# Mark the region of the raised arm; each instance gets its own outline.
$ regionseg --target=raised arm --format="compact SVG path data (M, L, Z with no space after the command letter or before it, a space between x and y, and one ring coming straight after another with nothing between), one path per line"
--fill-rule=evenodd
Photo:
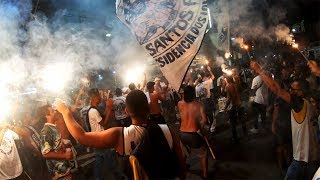
M264 82L271 91L282 99L288 103L292 102L291 101L291 97L289 93L289 92L286 91L280 88L279 84L275 81L269 76L263 72L263 71L257 62L253 61L251 61L250 64L251 68L255 71L260 75Z
M122 129L121 127L117 128L110 128L104 131L98 132L85 132L81 126L76 122L69 109L61 99L56 99L55 104L56 106L58 111L63 115L63 119L64 119L67 127L72 136L79 142L84 145L95 148L116 148L118 151L122 148L119 148L121 144L120 141L122 138Z
M210 66L207 66L207 70L209 71L212 81L213 79L214 81L215 77L213 74Z
M145 89L147 81L146 73L144 73L144 79L142 84L140 88L141 91L145 91Z
M320 68L316 62L317 61L310 60L308 61L308 65L309 67L311 72L317 76L320 77Z
M194 86L194 82L192 80L193 69L190 69L187 73L185 78L185 82L183 82L187 85L189 85Z

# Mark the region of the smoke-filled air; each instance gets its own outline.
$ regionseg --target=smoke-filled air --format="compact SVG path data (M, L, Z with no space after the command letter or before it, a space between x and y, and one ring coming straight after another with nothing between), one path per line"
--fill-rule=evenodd
M0 85L0 91L1 101L5 100L10 101L16 97L26 94L37 94L36 99L40 99L46 97L64 96L64 90L80 86L82 78L86 78L87 72L94 72L98 70L110 70L119 72L124 71L126 65L137 62L143 62L148 59L145 53L138 45L134 37L128 29L114 16L109 15L115 12L115 7L109 7L102 1L93 2L89 1L80 2L64 2L52 1L57 10L51 17L47 17L41 12L32 12L32 4L31 0L14 1L6 0L8 1L0 1L0 61L1 65L0 72L1 76ZM82 19L80 24L77 20L78 16L72 16L75 12L79 13L79 11L87 12L91 11L89 17ZM95 9L94 13L91 9Z

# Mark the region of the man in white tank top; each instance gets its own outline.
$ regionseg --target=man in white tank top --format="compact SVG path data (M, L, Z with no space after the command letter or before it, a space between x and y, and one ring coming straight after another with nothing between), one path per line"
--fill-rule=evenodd
M95 148L115 148L117 152L121 155L130 155L135 146L139 144L144 134L144 126L148 124L149 107L148 102L146 95L142 91L138 90L133 90L126 96L126 107L125 111L131 118L132 124L128 127L113 127L100 132L85 132L81 126L76 122L71 113L69 109L61 99L57 99L55 103L57 109L63 116L66 123L68 129L73 137L79 142L84 145ZM179 160L179 162L182 174L186 175L183 171L185 170L185 161L183 153L181 149L180 144L179 137L173 131L170 138L170 133L169 129L167 125L160 126L160 127L164 133L169 145L172 149ZM148 168L147 166L142 168Z
M304 81L295 81L292 83L288 92L280 88L279 84L270 77L263 72L260 67L256 62L251 62L251 68L257 72L262 78L265 83L271 91L277 95L286 102L290 104L291 108L291 123L292 133L293 155L293 160L291 164L288 169L285 179L311 179L319 166L319 146L316 132L318 127L314 121L314 109L310 103L305 99L303 99L303 93L306 88Z

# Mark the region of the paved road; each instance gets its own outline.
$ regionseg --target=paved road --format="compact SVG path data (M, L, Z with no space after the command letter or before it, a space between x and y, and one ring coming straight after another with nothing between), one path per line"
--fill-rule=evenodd
M210 156L209 161L209 179L222 180L238 180L236 179L261 180L266 179L279 180L283 179L281 172L278 167L276 162L274 148L273 149L272 136L270 130L264 130L257 134L250 134L244 137L240 134L241 139L239 144L232 144L230 139L231 137L231 130L226 118L219 114L217 120L217 133L213 135L209 136L209 140L217 159L215 162ZM187 179L201 179L199 175L201 172L199 161L193 158L191 161L191 167L187 177ZM249 121L247 124L249 129L250 129L253 123ZM241 133L241 127L239 126L237 131ZM270 127L270 122L266 124Z

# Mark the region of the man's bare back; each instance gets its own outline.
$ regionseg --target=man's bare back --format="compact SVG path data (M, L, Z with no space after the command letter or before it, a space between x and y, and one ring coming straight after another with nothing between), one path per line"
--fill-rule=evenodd
M235 84L233 83L229 83L226 88L228 99L233 106L237 106L241 104L240 95L238 90Z
M196 132L203 127L206 122L206 118L204 106L202 103L195 101L190 102L188 103L183 100L181 101L179 101L178 106L181 118L181 122L180 131L183 132ZM200 123L200 119L201 117L201 121Z

